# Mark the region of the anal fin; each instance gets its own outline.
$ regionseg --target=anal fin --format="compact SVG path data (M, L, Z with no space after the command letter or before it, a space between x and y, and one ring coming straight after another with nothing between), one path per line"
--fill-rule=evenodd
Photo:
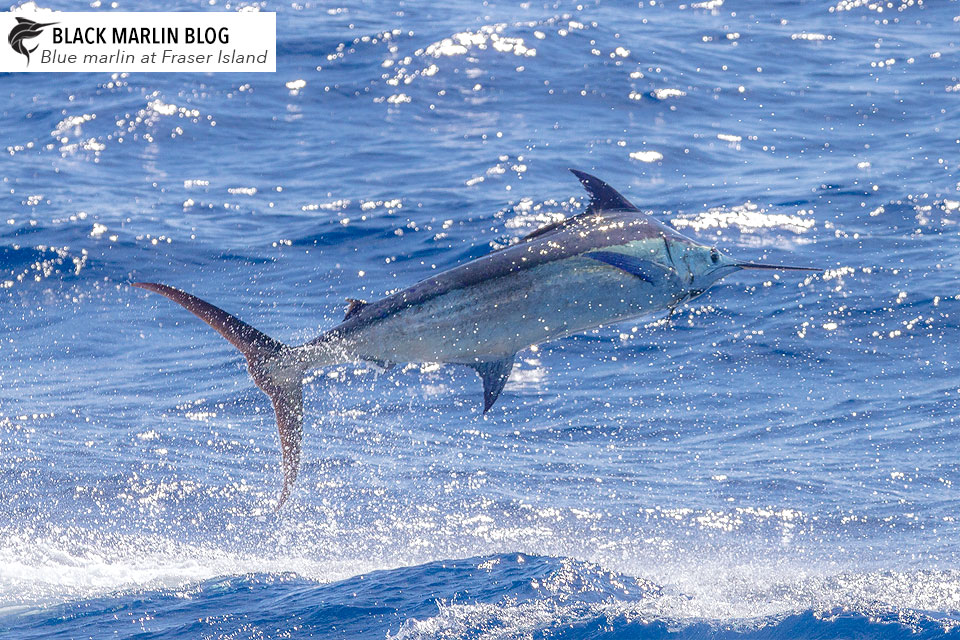
M486 414L494 404L502 391L513 367L515 354L499 360L473 363L468 365L477 371L482 380L484 389L484 406L483 413Z

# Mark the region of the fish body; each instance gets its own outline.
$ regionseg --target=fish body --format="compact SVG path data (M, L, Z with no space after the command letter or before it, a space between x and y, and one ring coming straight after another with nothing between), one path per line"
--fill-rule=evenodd
M660 287L588 258L574 256L454 290L369 322L355 323L334 329L330 339L352 359L386 362L433 362L468 364L509 356L532 345L563 337L602 325L662 310L679 301L681 291L675 286Z
M325 348L332 347L349 359L388 362L435 362L468 364L513 354L532 345L566 336L602 325L664 310L682 301L686 292L680 279L667 268L652 267L649 276L641 277L579 253L526 266L527 255L550 249L546 241L536 243L540 246L511 248L502 256L494 254L463 266L478 272L469 284L453 283L461 273L444 274L422 286L431 288L431 296L418 296L416 302L407 301L419 292L414 287L367 306L311 344L317 346L316 360L308 360L308 364L322 364L327 358ZM662 238L615 246L656 264L669 264ZM576 231L559 231L553 243ZM495 263L508 261L512 268Z
M343 362L370 361L388 368L396 363L438 362L471 366L481 377L484 389L484 413L492 407L510 374L516 353L533 345L601 326L674 308L699 295L720 278L741 269L801 269L735 261L711 247L698 243L643 213L603 181L582 172L573 171L591 196L586 212L536 230L517 243L444 272L375 302L351 301L344 321L311 341L297 346L287 346L205 301L167 285L148 283L134 284L173 299L212 326L244 354L254 381L273 401L280 435L285 479L280 504L289 496L299 465L302 430L302 379L306 371Z
M308 356L307 364L324 364L326 348L341 349L339 357L384 362L435 362L467 364L513 354L529 346L606 324L661 311L689 298L690 269L684 260L688 250L700 245L639 211L616 191L592 176L576 172L593 197L586 213L533 232L516 244L463 264L371 304L358 302L342 323L306 346L317 350Z

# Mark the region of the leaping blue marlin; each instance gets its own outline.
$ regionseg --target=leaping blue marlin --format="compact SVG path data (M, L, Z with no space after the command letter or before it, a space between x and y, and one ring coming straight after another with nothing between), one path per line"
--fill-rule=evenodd
M275 411L281 446L284 483L277 508L287 500L298 472L303 430L303 377L308 370L354 361L370 361L388 368L395 363L426 362L461 364L475 369L483 381L484 414L493 406L510 374L517 352L536 344L659 311L669 311L698 296L723 277L743 269L769 269L815 271L820 269L739 262L713 248L696 242L643 213L606 183L584 172L572 170L591 197L585 212L540 228L510 246L438 274L373 303L351 299L343 322L307 343L295 347L281 343L226 312L194 296L164 284L138 283L133 285L164 295L205 321L245 355L253 381L270 397Z

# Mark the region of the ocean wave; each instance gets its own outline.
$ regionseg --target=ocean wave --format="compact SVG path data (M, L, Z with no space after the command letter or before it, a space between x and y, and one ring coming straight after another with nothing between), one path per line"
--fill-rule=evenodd
M160 639L201 633L204 637L324 637L342 635L359 638L433 639L460 638L600 637L691 638L719 634L725 637L780 637L807 638L865 636L930 638L950 633L959 625L960 575L956 572L872 572L808 577L783 583L758 576L751 584L728 584L729 592L695 593L604 570L598 565L567 559L509 553L369 572L345 580L317 582L290 572L228 574L200 580L198 567L157 565L142 573L152 579L135 589L58 605L6 607L0 614L0 633L10 637L69 637L79 620L117 638L147 633ZM102 575L90 564L89 584Z

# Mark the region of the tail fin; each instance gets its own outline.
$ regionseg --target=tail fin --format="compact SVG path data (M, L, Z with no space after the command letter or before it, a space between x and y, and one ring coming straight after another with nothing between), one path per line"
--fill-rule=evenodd
M281 507L289 496L298 472L303 431L302 427L303 417L302 367L291 354L290 348L219 308L183 291L166 285L153 283L133 283L134 286L158 293L176 302L208 324L242 352L248 363L248 369L255 383L270 397L275 411L281 446L284 482L277 509Z

